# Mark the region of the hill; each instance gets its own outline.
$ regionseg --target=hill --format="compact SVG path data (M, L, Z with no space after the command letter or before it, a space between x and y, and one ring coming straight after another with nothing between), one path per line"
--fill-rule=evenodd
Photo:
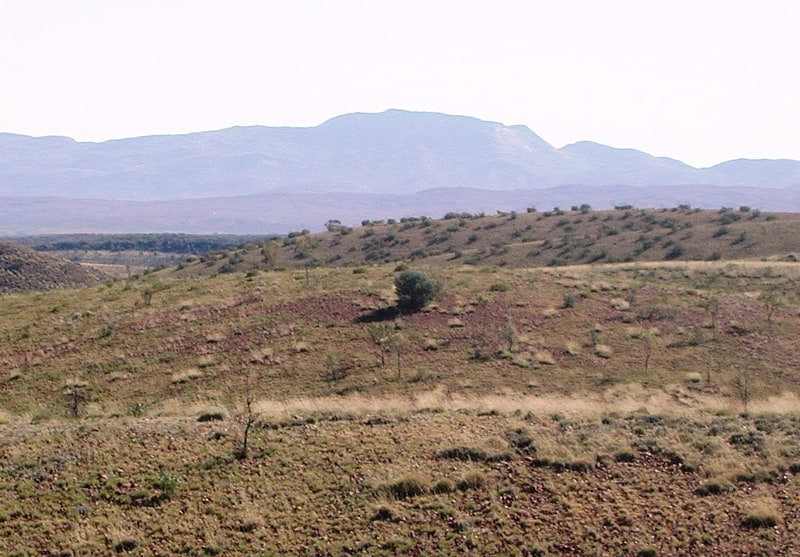
M0 297L0 450L3 456L0 487L0 552L21 554L390 555L404 554L653 555L797 554L800 499L796 340L800 331L797 263L773 261L677 261L540 268L451 266L418 267L444 285L440 299L420 313L393 313L395 265L221 274L214 277L178 279L155 275L88 288Z
M451 212L442 219L415 217L392 220L365 221L361 227L351 228L332 221L328 223L329 231L317 234L296 230L283 240L274 239L233 250L224 250L186 259L177 269L164 271L165 275L188 276L209 275L221 272L243 272L256 268L301 268L317 266L351 266L398 262L441 266L449 264L496 267L532 267L614 262L761 259L795 261L800 253L800 215L792 213L768 213L746 207L726 208L714 211L694 209L684 206L671 209L635 209L626 205L611 211L596 211L587 205L563 209L489 215Z
M12 292L20 292L30 290L47 290L94 285L108 278L105 274L97 270L74 263L47 256L22 246L6 242L0 242L0 295Z
M140 202L54 198L0 198L0 235L11 236L75 233L153 233L176 232L200 234L276 235L304 229L320 231L327 220L336 219L348 226L355 226L364 220L400 219L424 214L436 218L455 212L494 214L497 210L524 212L527 207L536 206L542 209L566 208L587 203L598 209L607 209L623 205L662 208L690 205L706 209L746 206L767 211L800 211L800 191L783 188L750 188L695 186L665 187L597 186L590 189L580 186L562 186L543 190L496 191L456 188L441 188L412 194L320 193L309 192L264 194L236 197Z

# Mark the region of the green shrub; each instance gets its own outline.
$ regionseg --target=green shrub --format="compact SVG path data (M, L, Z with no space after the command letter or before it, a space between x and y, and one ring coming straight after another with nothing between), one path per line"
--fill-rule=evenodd
M160 490L163 498L168 499L175 495L183 481L181 477L175 474L161 473L152 482L152 486Z
M397 307L402 310L413 311L417 311L436 298L440 291L440 286L438 282L423 273L416 271L407 270L400 273L395 279L394 284L397 295Z

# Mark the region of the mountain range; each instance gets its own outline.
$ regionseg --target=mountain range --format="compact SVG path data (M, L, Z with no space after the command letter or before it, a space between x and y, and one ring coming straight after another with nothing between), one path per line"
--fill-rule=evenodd
M162 231L208 233L281 233L297 228L319 229L329 218L352 224L364 219L443 214L449 211L485 212L588 203L600 209L622 203L644 206L687 204L702 207L749 205L767 210L800 211L800 160L733 160L708 168L696 168L673 159L657 157L632 149L620 149L586 141L557 149L525 126L508 126L464 116L391 110L377 114L358 113L339 116L313 128L298 128L253 126L169 136L151 136L91 143L64 138L0 134L0 235L65 232L133 232Z

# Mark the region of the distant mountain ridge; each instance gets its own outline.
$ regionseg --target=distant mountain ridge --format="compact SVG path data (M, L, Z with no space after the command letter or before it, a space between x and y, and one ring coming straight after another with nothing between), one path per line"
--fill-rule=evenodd
M320 213L339 211L326 217L354 220L392 215L435 214L453 210L489 211L523 207L511 203L546 206L555 199L566 205L586 202L602 209L609 202L648 203L677 197L683 203L708 207L711 199L726 198L726 205L751 204L765 209L800 210L800 160L737 160L702 169L632 149L620 149L586 141L557 149L523 125L508 126L464 116L390 110L379 114L358 113L338 116L318 126L306 128L252 126L168 136L150 136L85 144L68 138L0 134L0 234L89 231L122 232L134 225L164 231L253 233L284 232L289 224L321 226L317 219ZM256 196L258 206L267 205L270 210L255 216L244 196ZM471 207L441 207L444 201ZM52 206L63 207L65 214L52 213ZM198 212L200 219L187 217Z
M507 126L470 117L391 110L377 114L358 113L339 116L313 128L234 127L222 130L170 136L150 136L85 144L61 137L38 138L0 133L0 196L49 196L146 201L189 198L220 197L300 190L319 192L409 193L444 187L462 187L495 190L542 189L565 185L665 186L694 184L751 187L800 187L800 162L788 160L765 161L749 160L730 161L707 169L697 169L676 160L656 157L631 149L619 149L585 141L557 149L524 126Z

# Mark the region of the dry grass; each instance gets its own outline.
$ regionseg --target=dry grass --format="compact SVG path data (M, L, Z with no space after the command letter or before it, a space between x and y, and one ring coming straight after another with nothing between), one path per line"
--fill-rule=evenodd
M780 529L786 512L800 502L784 457L759 476L726 479L722 489L703 490L712 463L736 456L741 466L761 467L772 442L797 455L796 415L724 416L697 408L682 412L676 401L646 390L616 388L582 404L567 398L449 401L439 393L430 393L427 404L395 403L392 410L377 415L360 400L343 406L331 400L285 408L255 429L251 456L244 461L232 458L241 424L233 420L201 423L191 418L134 419L57 423L3 430L4 448L0 551L114 553L122 545L140 553L250 554L254 544L271 553L340 552L366 543L386 554L394 553L401 538L407 551L464 553L476 542L496 553L535 543L550 554L569 554L573 543L595 554L623 554L631 547L651 547L653 538L662 540L658 550L665 554L725 553L736 549L792 555L798 548L794 533ZM728 442L734 432L763 430L766 442L758 451ZM721 456L702 451L709 441L728 448ZM752 528L772 530L770 537L752 537ZM789 477L789 484L774 481L767 472ZM604 537L591 533L608 524ZM304 411L292 419L285 412ZM448 406L432 407L434 399Z
M512 554L524 545L551 554L635 554L654 546L664 555L752 553L797 554L800 548L790 526L800 502L794 479L800 468L798 377L798 266L750 263L591 266L567 269L427 268L446 288L432 310L383 320L395 271L393 265L346 269L275 272L187 280L152 277L84 289L0 297L0 384L5 395L0 403L0 553L111 554L119 547L133 554L387 554ZM746 517L758 515L756 501L780 502L763 513L777 521L754 536ZM761 293L769 288L785 293L769 322ZM80 378L66 387L81 389L78 418L73 418L64 386L68 378ZM385 364L368 327L386 324ZM410 480L420 488L400 497L389 487ZM247 458L236 457L247 425L250 444ZM608 347L610 359L594 353L598 346Z

